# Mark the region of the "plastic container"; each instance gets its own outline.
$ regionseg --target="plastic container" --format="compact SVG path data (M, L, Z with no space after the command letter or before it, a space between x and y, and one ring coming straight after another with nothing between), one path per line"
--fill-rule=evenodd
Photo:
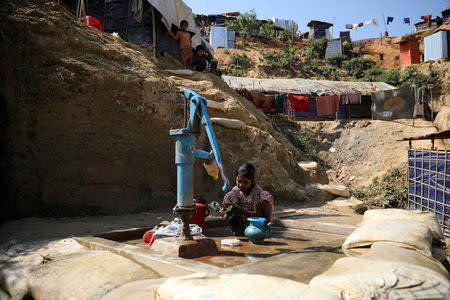
M103 31L102 29L102 25L99 19L96 18L92 16L86 16L86 18L82 17L79 21L81 22L85 22L88 26L94 27L101 31Z
M204 226L205 219L208 215L209 217L210 211L208 205L200 203L195 203L196 209L196 214L191 217L189 221L190 224L196 224L202 228L203 230Z

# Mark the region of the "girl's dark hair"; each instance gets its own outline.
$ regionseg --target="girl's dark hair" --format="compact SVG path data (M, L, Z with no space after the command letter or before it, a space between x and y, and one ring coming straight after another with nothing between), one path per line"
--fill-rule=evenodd
M189 25L188 24L188 22L186 20L182 20L180 23L180 27L184 25L183 24Z
M240 164L236 172L236 177L239 175L245 176L247 178L253 181L251 182L254 183L255 177L255 168L251 163L247 162L244 162Z

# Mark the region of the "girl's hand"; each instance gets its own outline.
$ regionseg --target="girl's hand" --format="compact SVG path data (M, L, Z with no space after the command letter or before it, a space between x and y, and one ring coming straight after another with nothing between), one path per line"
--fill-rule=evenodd
M223 208L217 212L221 217L224 217L225 216L225 212Z

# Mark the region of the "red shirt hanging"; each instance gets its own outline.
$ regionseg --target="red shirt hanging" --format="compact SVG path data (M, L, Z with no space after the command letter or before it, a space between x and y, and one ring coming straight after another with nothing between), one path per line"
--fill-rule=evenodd
M296 96L289 93L285 96L289 99L290 102L291 108L294 112L307 112L308 110L308 97L306 96Z
M421 20L422 18L428 25L428 27L431 27L431 19L432 15L424 15L426 16L421 16Z

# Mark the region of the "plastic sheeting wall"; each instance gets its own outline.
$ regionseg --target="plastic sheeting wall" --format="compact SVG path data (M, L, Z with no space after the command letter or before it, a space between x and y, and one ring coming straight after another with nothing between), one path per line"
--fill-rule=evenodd
M384 91L380 90L371 93L372 101L372 114L374 119L389 120L397 119L402 118L412 118L414 110L415 102L415 86L405 86L405 87L398 89Z
M309 95L308 100L308 112L296 112L295 115L297 117L312 119L335 119L336 115L334 114L321 116L317 116L316 113L316 97L310 97ZM348 110L346 106L345 105L339 104L338 118L343 119L348 118Z
M343 54L342 43L341 39L336 39L334 40L328 41L327 45L326 54L325 56L327 57L331 57L337 55L341 55Z
M210 33L210 43L211 45L214 49L218 47L230 48L234 49L235 47L235 32L233 31L229 31L228 32L227 27L219 26L211 26Z
M427 61L434 60L445 57L448 57L448 42L447 37L448 31L442 30L424 38L424 60Z
M432 212L436 215L445 235L450 236L450 153L446 151L408 150L408 186L409 184L408 206L410 210L419 210Z

